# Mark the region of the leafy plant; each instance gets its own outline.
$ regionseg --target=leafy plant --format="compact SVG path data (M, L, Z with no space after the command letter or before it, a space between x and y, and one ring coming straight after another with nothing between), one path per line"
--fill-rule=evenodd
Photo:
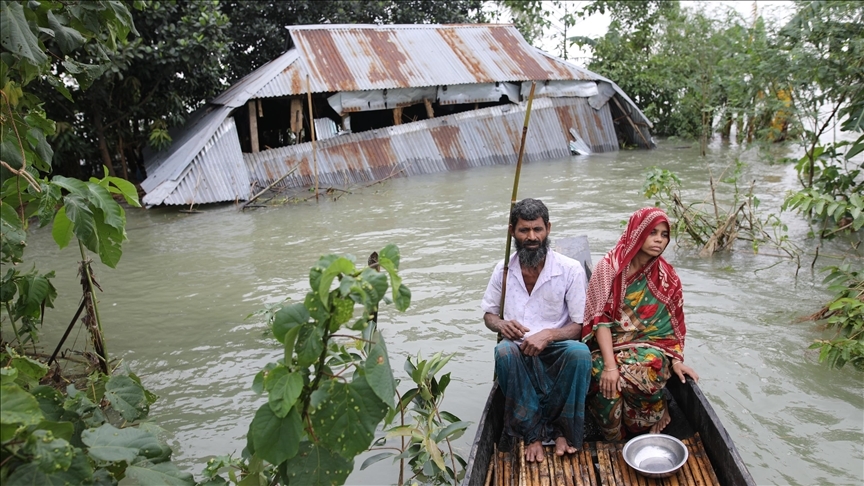
M303 302L285 305L274 314L270 324L273 335L283 346L283 357L276 362L268 364L253 380L253 391L266 394L268 400L257 411L250 425L243 454L246 464L238 464L224 458L208 469L207 475L213 480L226 480L217 474L221 468L240 469L239 484L342 484L353 469L353 457L369 448L378 425L395 405L395 384L383 336L376 330L375 321L380 301L391 301L399 311L404 311L410 303L410 290L401 283L398 271L400 255L396 245L388 245L378 253L376 266L357 269L352 256L327 255L321 258L310 270L310 289ZM361 307L360 317L354 317L355 304ZM386 297L388 287L392 289L392 301Z
M828 274L823 281L828 284L828 290L834 293L835 297L821 310L809 318L823 322L826 328L836 330L834 339L818 340L811 345L810 349L819 349L819 361L826 363L833 368L841 368L848 363L860 370L864 370L864 275L861 271L852 269L849 264L833 266L825 268Z
M41 383L50 382L49 368L43 363L18 354L10 347L0 355L3 366L0 371L0 481L10 486L29 484L115 484L127 476L145 484L194 485L191 475L182 472L170 461L171 449L157 438L158 429L143 422L157 397L145 389L138 378L130 372L108 376L98 373L92 374L85 392L70 384L63 393L52 387Z
M435 377L454 355L443 356L440 352L424 361L419 353L414 364L409 356L403 366L416 386L400 396L397 406L388 413L384 421L385 435L377 440L371 450L387 450L370 457L362 464L361 469L388 458L398 459L400 464L399 486L404 485L404 468L406 459L414 475L409 480L418 479L428 484L457 484L464 477L466 461L458 454L453 451L451 441L459 438L471 424L448 412L439 410L446 388L450 381L450 372L439 378ZM396 437L402 438L400 447L386 447L387 440ZM406 425L406 416L411 412L412 423ZM388 428L397 417L401 418L399 424ZM441 442L446 444L446 451L441 449Z

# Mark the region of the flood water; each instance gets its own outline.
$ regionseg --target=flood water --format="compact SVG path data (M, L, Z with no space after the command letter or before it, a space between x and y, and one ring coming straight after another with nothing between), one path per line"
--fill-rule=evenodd
M232 205L206 207L198 214L178 213L179 207L128 210L128 241L117 270L95 265L104 292L98 297L109 353L129 366L160 399L151 409L151 420L165 429L177 465L200 478L207 458L242 451L248 425L263 399L249 390L255 373L282 354L277 342L265 336L265 320L248 315L284 299L301 300L308 289L308 268L324 253L350 253L362 262L372 252L394 242L401 250L401 275L412 292L412 304L405 314L384 306L379 318L397 378L408 379L401 367L406 357L443 351L456 354L444 371L453 373L443 407L463 419L478 422L492 379L495 336L482 325L480 301L492 268L502 255L515 166L495 166L390 181L355 189L341 197L240 212ZM683 279L688 333L685 356L701 377L700 383L758 484L863 484L864 476L864 374L850 368L828 371L807 346L825 334L797 318L817 311L831 297L822 284L821 267L839 262L831 257L850 251L846 242L824 244L814 270L810 266L816 241L806 239L807 225L796 215L784 215L792 241L808 251L796 278L796 265L768 246L756 255L744 243L732 253L702 259L689 248L671 245L665 254ZM681 176L686 201L707 200L708 167L718 176L736 156L747 162L741 185L755 179L763 215L777 212L784 193L797 185L791 167L767 164L755 151L744 152L716 143L707 159L698 158L698 142L687 148L663 141L656 151L630 151L531 163L523 167L518 197L540 197L550 209L553 238L588 234L595 263L616 242L625 221L635 208L653 204L641 195L645 171L656 164ZM43 343L50 353L76 309L80 292L75 274L78 249L57 250L47 227L29 236L29 256L42 270L56 269L59 298L46 319ZM386 461L349 476L348 484L394 484L397 469ZM455 444L466 459L475 430L474 426ZM77 327L71 338L80 348L88 339ZM728 187L723 184L721 199L730 199Z

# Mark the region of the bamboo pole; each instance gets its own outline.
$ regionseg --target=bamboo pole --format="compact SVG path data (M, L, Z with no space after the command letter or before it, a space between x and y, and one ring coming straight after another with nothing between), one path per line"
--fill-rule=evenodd
M317 156L316 151L314 118L313 114L311 90L310 76L307 74L306 80L307 90L307 96L309 116L310 130L314 171L315 185L315 196L317 201L319 196L318 177Z
M504 319L504 307L506 291L506 285L509 267L509 262L512 237L509 222L509 218L515 204L518 191L518 187L523 159L526 140L534 94L535 92L536 82L532 81L531 87L527 104L522 133L519 152L517 160L517 164L512 193L511 198L510 211L508 211L508 216L507 235L505 252L499 313L499 318Z
M295 167L275 181L270 184L265 188L261 191L256 194L245 203L241 206L241 210L246 208L250 204L256 200L270 189L290 175L297 170L297 165Z

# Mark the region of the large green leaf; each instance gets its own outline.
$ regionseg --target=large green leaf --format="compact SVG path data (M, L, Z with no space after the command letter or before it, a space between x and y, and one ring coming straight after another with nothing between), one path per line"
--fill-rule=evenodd
M264 384L265 389L269 392L268 401L271 409L276 416L280 418L285 417L295 404L302 391L304 383L303 375L296 373L292 373L286 367L279 365L270 372L265 379Z
M303 303L295 303L294 304L283 306L280 310L275 313L273 320L273 333L275 338L280 342L284 344L284 338L286 333L291 329L299 325L307 323L310 317L309 313Z
M50 471L54 468L66 470L70 467L75 452L73 447L69 442L64 439L55 437L52 432L46 430L36 429L27 440L27 447L32 453L34 462L40 465L41 470Z
M30 391L39 403L39 407L44 415L46 419L57 421L63 416L63 396L60 392L49 386L43 385L31 389ZM58 437L69 438L58 435Z
M5 424L14 424L33 425L39 423L44 417L37 401L36 398L19 386L13 383L0 386L0 423Z
M149 461L143 460L130 465L126 470L128 477L137 480L139 484L143 485L186 486L194 486L196 483L191 473L181 471L173 462L162 462L155 464Z
M36 36L32 32L24 13L22 3L5 1L0 3L0 43L6 49L13 53L29 59L34 64L38 65L48 61L48 57L43 51Z
M31 128L27 133L27 139L33 148L39 160L34 162L34 164L39 170L48 172L51 168L51 164L53 157L53 150L47 140L45 135L40 128Z
M324 348L322 329L311 323L302 326L300 330L295 348L297 359L297 363L300 368L305 368L316 362L320 356Z
M47 10L47 18L48 26L54 31L54 40L64 54L68 54L84 44L86 40L79 31L68 27L62 24L59 19L55 16L51 10Z
M94 221L98 236L99 247L98 252L101 262L112 268L116 268L122 255L122 243L125 238L125 234L123 230L110 226L102 221L101 216L103 212L100 208L94 211Z
M94 253L99 253L99 237L94 216L84 197L75 193L71 193L64 198L64 207L66 211L66 215L73 224L73 232L80 242L88 249Z
M398 269L400 261L400 253L397 245L393 244L389 244L379 252L379 259L384 258L392 262L394 266L394 269Z
M57 211L53 221L52 232L52 236L57 244L61 249L66 247L69 243L74 233L72 221L66 216L66 207L64 206Z
M43 470L36 462L27 463L19 467L9 476L8 481L4 482L4 486L61 486L91 484L94 471L92 466L86 456L76 449L69 468L50 471Z
M386 274L382 273L370 268L366 268L361 272L360 279L362 282L367 283L371 287L363 287L369 295L370 302L363 302L368 308L370 303L373 306L379 302L386 294L388 283Z
M149 412L149 404L146 396L143 387L128 376L118 375L113 375L108 381L105 387L105 391L104 398L110 402L111 406L121 414L125 420L131 422L147 416Z
M380 333L376 331L372 339L375 343L371 348L364 366L366 374L366 380L378 398L391 408L395 406L394 395L395 397L395 383L384 340Z
M387 405L379 399L362 375L358 375L349 384L336 380L330 380L318 390L326 394L326 399L319 398L318 408L312 413L312 425L320 442L328 448L346 458L350 459L368 448L374 438L375 428L387 413Z
M85 430L82 434L81 440L89 447L88 452L89 456L96 461L113 462L125 461L131 464L137 456L152 457L158 457L162 452L162 447L157 438L150 433L134 428L128 428L118 429L110 424L106 423L97 428Z
M297 454L299 442L303 432L301 418L296 408L292 408L286 416L281 418L276 415L268 404L264 404L257 411L250 426L249 433L255 455L275 465L279 464Z
M334 485L343 484L353 469L353 459L347 459L333 452L319 444L308 442L303 442L297 455L288 461L285 474L289 484L294 485Z
M88 182L86 185L88 192L88 200L93 206L102 210L104 223L118 230L122 231L125 227L125 212L122 208L113 198L107 189L96 183Z
M353 274L356 270L353 262L343 257L339 257L331 263L321 276L317 289L313 288L313 290L317 290L319 298L320 298L325 306L327 306L329 297L330 287L334 278L341 274Z

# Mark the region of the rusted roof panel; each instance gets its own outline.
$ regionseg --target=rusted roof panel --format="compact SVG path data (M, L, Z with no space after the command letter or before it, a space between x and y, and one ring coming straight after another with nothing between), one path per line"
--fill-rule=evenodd
M290 27L289 31L300 58L260 91L260 97L306 94L306 76L308 72L312 92L330 92L481 83L501 81L552 80L593 80L592 73L547 56L528 44L512 25L482 24L457 25L323 25Z
M383 129L339 136L318 142L313 163L311 143L307 143L243 155L252 180L263 188L290 171L296 166L298 170L279 183L281 187L309 187L315 184L315 161L317 165L319 187L342 187L367 183L396 175L404 176L417 175L489 165L516 163L524 117L524 106L506 105L492 107ZM525 162L570 157L568 129L574 128L595 153L618 150L618 142L608 106L595 111L584 98L542 98L534 101L531 117L531 126L526 139Z

